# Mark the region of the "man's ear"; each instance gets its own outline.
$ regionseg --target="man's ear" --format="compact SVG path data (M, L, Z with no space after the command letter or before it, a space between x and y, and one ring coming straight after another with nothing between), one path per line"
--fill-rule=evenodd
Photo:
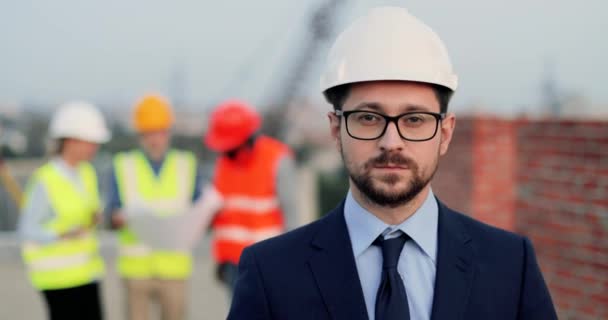
M328 116L329 123L330 129L330 133L339 151L340 146L341 130L341 117L337 116L334 112L328 112L327 116Z
M440 130L440 155L443 156L448 151L449 145L451 141L455 127L456 121L455 116L452 112L446 115L446 118L441 121Z

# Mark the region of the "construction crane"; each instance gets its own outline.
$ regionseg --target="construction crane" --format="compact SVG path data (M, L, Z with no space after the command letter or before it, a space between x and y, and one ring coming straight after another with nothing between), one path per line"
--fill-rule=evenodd
M282 77L278 77L277 85L273 86L273 90L268 91L274 94L266 100L271 108L265 116L265 124L264 131L269 134L277 137L284 138L285 129L290 124L286 121L290 106L301 92L302 88L309 76L310 72L322 46L333 34L336 20L340 11L347 2L346 0L328 0L319 5L312 15L308 26L309 34L309 38L305 43L302 49L297 52L288 68L281 70Z
M287 69L283 64L279 64L280 71L276 73L271 89L266 91L271 93L263 98L261 103L269 107L265 112L263 132L284 140L286 131L289 124L287 115L290 107L295 99L301 92L302 87L308 79L314 63L322 45L333 35L336 21L339 13L347 2L346 0L328 0L323 2L313 11L307 27L307 39L287 64ZM263 55L267 55L268 47L275 41L274 36L262 42L258 48L237 68L233 75L211 100L213 104L225 98L229 92L235 91L235 87L241 87L246 83L251 80L254 75L253 66Z

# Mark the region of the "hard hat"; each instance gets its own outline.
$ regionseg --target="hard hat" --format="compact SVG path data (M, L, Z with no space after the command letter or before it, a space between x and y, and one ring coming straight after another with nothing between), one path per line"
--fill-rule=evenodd
M406 8L396 7L379 7L372 10L365 16L357 20L338 36L330 51L325 71L321 76L320 83L321 90L325 93L330 88L344 84L369 81L393 80L412 81L441 85L454 91L457 87L457 77L454 73L447 51L442 41L433 30L408 12Z
M228 151L237 147L244 143L250 136L260 129L261 125L261 117L251 106L243 102L236 100L230 100L219 105L212 113L210 119L209 130L205 137L204 141L208 148L220 152Z
M52 117L49 128L49 134L52 139L71 138L82 140L95 143L104 143L108 141L111 136L110 132L100 111L93 105L89 103L77 101L64 104L60 106L56 113Z
M137 132L145 132L170 129L174 120L172 108L166 99L157 95L147 95L136 104L134 116L134 127Z

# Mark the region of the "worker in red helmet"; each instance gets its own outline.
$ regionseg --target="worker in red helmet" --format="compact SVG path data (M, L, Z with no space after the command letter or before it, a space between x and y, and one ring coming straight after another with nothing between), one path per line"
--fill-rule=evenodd
M212 112L208 131L204 139L205 145L212 150L219 153L213 180L215 187L222 196L224 200L222 209L217 213L212 223L213 232L212 247L214 258L217 264L217 278L232 291L236 279L238 262L243 249L256 242L281 234L287 228L296 227L296 209L294 191L295 166L292 152L288 146L270 137L259 134L262 120L259 114L249 105L241 101L231 100L221 104Z

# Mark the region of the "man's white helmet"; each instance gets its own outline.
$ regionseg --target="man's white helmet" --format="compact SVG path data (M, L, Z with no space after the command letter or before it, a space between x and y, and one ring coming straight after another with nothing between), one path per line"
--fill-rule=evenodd
M92 104L85 102L78 101L64 104L60 106L53 116L50 124L49 131L50 137L54 139L71 138L82 140L95 143L104 143L110 140L111 135L109 130L106 125L104 118L100 111Z
M370 81L391 80L414 81L441 85L454 91L457 87L457 77L452 68L448 53L442 41L432 29L412 15L405 8L397 7L379 7L372 10L365 16L358 19L338 36L330 51L325 71L321 77L320 86L322 92L340 85L351 83Z

